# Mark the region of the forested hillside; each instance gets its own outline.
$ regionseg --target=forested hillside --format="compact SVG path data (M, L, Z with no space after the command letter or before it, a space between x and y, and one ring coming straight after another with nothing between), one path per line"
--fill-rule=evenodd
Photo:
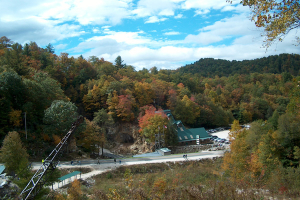
M143 116L151 110L170 109L175 118L181 120L187 127L208 127L227 126L237 119L241 123L248 123L260 119L265 120L277 118L285 113L288 105L295 104L295 99L291 100L292 91L297 89L296 75L299 71L299 55L283 55L242 62L207 59L202 59L193 65L183 67L177 70L159 70L155 67L138 71L132 66L126 65L119 55L113 63L94 56L85 59L81 56L77 58L69 57L67 53L55 54L54 49L50 44L45 48L41 48L34 42L23 45L14 43L5 37L1 37L0 42L0 136L2 140L9 131L18 131L25 140L25 112L28 142L35 143L43 147L45 142L53 146L62 136L79 114L87 118L87 125L98 131L100 135L106 133L108 128L113 124L128 123L136 124L140 123L140 134L149 138L156 132L151 124L158 123L159 119L153 119L141 120ZM82 134L90 135L92 133L83 129ZM227 72L223 76L217 75ZM196 67L200 63L200 68Z
M192 74L196 73L202 76L214 78L216 76L228 76L236 74L243 74L256 73L254 72L261 73L269 73L280 74L284 72L287 72L294 76L299 75L300 65L300 55L294 54L279 54L281 55L276 55L257 59L253 60L235 61L236 60L231 61L218 59L208 58L203 58L196 62L192 64L187 65L176 70L183 73L192 73Z
M7 157L11 138L16 138L14 144L23 154L21 163L12 165L11 170L20 173L27 164L27 157L31 159L45 157L61 139L79 115L84 115L85 124L79 128L75 136L77 144L86 152L94 152L96 148L108 141L115 142L117 136L108 135L109 129L127 124L139 126L141 130L135 131L149 143L153 143L158 125L162 130L166 125L170 128L165 130L165 140L167 145L176 145L177 137L163 112L156 112L165 109L170 109L175 118L182 121L186 127L209 127L228 126L233 123L231 131L231 152L225 155L220 173L235 183L239 181L255 187L265 186L273 192L283 191L295 196L299 194L298 185L288 181L289 177L299 177L299 173L300 145L300 128L299 121L300 101L299 55L283 55L242 62L207 59L202 59L193 65L183 67L177 70L159 70L155 67L138 71L132 66L126 65L119 55L113 63L92 56L86 59L81 56L77 58L71 57L66 53L56 55L50 43L46 48L39 47L35 42L23 45L11 41L5 37L0 37L0 137L1 141L5 138L0 154L1 162L8 162L12 159ZM250 130L240 129L239 124L251 123ZM22 142L26 146L27 153L22 150Z

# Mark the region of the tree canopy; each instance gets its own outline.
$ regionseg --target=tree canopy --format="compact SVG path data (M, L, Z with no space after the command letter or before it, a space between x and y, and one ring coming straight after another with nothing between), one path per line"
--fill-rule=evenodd
M9 173L11 172L18 173L19 177L22 176L19 172L24 172L23 170L27 168L28 163L28 159L29 155L27 154L26 150L23 146L22 142L19 135L16 131L14 131L8 133L3 142L3 144L0 150L0 159L4 164Z
M300 24L300 9L299 11L300 4L298 0L279 0L281 1L273 0L242 0L241 3L245 6L249 6L252 12L252 19L257 27L264 27L265 34L266 38L265 42L265 46L268 47L276 40L282 41L285 35L289 33L291 30L299 28ZM300 44L300 40L299 36L296 36L297 41L296 44Z

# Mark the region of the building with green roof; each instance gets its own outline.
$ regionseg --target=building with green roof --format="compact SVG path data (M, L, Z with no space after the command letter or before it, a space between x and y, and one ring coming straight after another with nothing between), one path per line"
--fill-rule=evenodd
M178 137L178 141L179 145L194 145L197 143L197 139L199 138L199 142L209 139L210 137L206 131L203 127L199 128L195 128L187 129L180 120L175 120L170 110L164 110L164 112L167 116L168 118L175 128L175 129L177 132Z

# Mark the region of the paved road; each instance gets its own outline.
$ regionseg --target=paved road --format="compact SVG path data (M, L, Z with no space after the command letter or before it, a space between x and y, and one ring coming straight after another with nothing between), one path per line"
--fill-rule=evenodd
M121 160L121 164L124 165L142 164L149 163L174 162L172 161L184 161L183 154L175 154L177 155L172 154L172 155L165 156L151 157L141 157L131 158L117 159L117 164L119 164L119 160ZM188 160L195 160L199 159L216 157L223 156L224 152L224 151L219 150L221 151L204 151L196 153L191 153L187 154L188 156ZM80 167L78 166L84 167L97 165L98 160L96 159L86 159L84 160L80 160L80 164L76 159L73 164L74 165L71 165L71 161L60 161L59 166L60 167ZM100 162L100 166L103 164L115 164L113 159L101 159ZM42 162L34 162L32 163L33 169L37 169L41 166Z
M81 160L79 165L75 161L75 164L71 165L71 161L61 161L58 168L71 168L86 167L91 168L91 172L83 174L77 176L77 178L80 178L84 180L91 177L117 168L123 165L132 165L152 163L172 162L183 161L187 160L183 157L183 154L178 154L174 155L154 157L143 157L131 158L121 159L121 165L118 158L115 164L113 159L106 159L100 160L100 164L97 164L98 160L94 160L90 159L86 160ZM224 155L224 151L204 151L197 153L191 153L187 154L187 159L190 160L196 160L208 158L219 157ZM39 169L41 165L41 161L32 163L33 169ZM52 186L54 190L62 186L62 183L56 183ZM67 184L75 179L76 177L72 178L64 181L64 184Z

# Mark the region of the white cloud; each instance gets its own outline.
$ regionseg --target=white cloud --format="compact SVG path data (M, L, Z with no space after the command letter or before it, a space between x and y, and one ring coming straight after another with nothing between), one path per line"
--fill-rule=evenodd
M205 45L212 44L212 43L219 42L226 39L235 37L239 37L243 35L248 35L254 37L255 37L261 33L259 29L255 27L254 23L250 21L246 15L245 14L241 14L239 15L235 15L230 18L226 18L216 22L212 25L207 26L201 29L200 28L200 33L197 35L189 34L185 39L186 42L191 43L197 43Z
M98 29L97 27L92 29L93 33L100 33L99 27Z
M81 44L87 49L92 49L83 56L86 57L95 55L101 58L102 57L106 60L113 62L118 55L121 55L126 64L134 66L138 70L145 68L149 69L154 66L166 69L175 69L185 64L194 62L202 58L216 58L230 60L236 60L253 59L275 54L286 53L300 53L300 49L295 46L290 47L293 37L287 38L288 40L278 44L270 49L266 52L264 48L261 48L263 38L253 38L249 36L237 38L231 45L210 46L189 48L191 47L180 47L172 45L164 46L157 48L153 48L146 44L137 46L118 42L112 39L105 39L97 41L93 40ZM150 41L151 43L156 41Z
M44 20L40 18L34 17L20 20L16 20L13 22L6 22L0 21L0 35L4 35L8 37L14 41L23 44L24 42L33 41L40 45L47 45L50 41L51 43L67 38L79 36L85 34L85 31L81 29L80 25L64 24L60 25L56 25L50 21Z
M181 7L184 9L204 9L202 10L209 9L213 9L217 10L221 9L225 6L231 5L235 5L239 3L237 0L233 1L232 4L230 4L224 0L210 0L212 1L204 0L187 0L181 4Z
M152 41L148 39L139 35L144 34L144 32L143 31L135 32L119 32L111 31L107 34L109 35L101 36L96 36L89 39L86 41L97 41L109 38L110 39L112 39L119 43L124 43L132 45L144 44L149 43Z
M174 17L175 19L179 19L183 17L183 14L179 14Z
M165 35L180 35L180 32L172 31L171 32L167 32L163 34Z
M285 53L300 53L300 49L292 45L295 34L296 35L295 31L287 36L285 41L279 43L267 50L262 48L263 38L259 36L261 32L255 26L244 13L227 18L221 20L201 29L199 35L188 35L184 40L168 41L160 41L145 37L144 31L136 32L117 32L111 31L110 35L92 38L80 45L86 49L92 49L86 53L85 57L93 55L100 57L112 62L120 54L124 62L135 67L138 70L145 68L149 69L154 66L166 69L174 69L189 63L195 62L201 58L216 58L230 60L236 60L253 59L276 54ZM230 37L232 41L226 45L212 46L199 46L194 44L199 43L203 45L207 45L215 42L219 42ZM165 33L172 35L172 32L177 34L177 32L170 31ZM191 43L194 47L189 47Z
M167 16L172 16L174 15L174 11L177 7L177 3L173 1L169 0L140 0L137 5L137 8L131 12L134 14L138 17L144 17L156 15Z
M209 9L206 9L202 10L197 10L195 11L195 15L194 16L200 15L204 15L209 13L211 11Z
M156 16L152 16L148 18L148 20L144 23L154 23L161 22L167 20L167 18L159 18Z
M240 3L239 0L233 0L231 4L227 2L225 1L227 0L210 0L212 1L204 0L187 0L182 3L181 4L181 8L187 10L191 9L195 9L195 16L200 15L204 15L209 13L212 9L216 10L229 11L237 11L236 7L237 6L235 5Z
M50 42L58 50L75 54L82 54L86 57L94 55L113 62L119 54L126 63L135 66L137 70L156 66L160 68L177 68L189 62L194 62L202 58L209 57L233 60L252 59L279 53L300 53L300 49L294 46L294 36L298 34L292 31L283 42L278 43L267 51L261 47L263 40L260 36L260 30L255 27L254 23L249 20L249 9L239 4L239 0L234 0L232 5L223 0L141 0L136 3L132 0L47 0L39 1L35 0L27 1L12 0L8 1L0 1L0 36L4 35L16 42L35 41L39 45L46 45ZM191 34L180 40L170 40L167 36L180 34L180 32L171 31L175 29L184 32L188 31L179 29L180 25L185 22L187 16L191 16L189 12L201 15L209 13L213 9L222 12L230 12L235 15L220 20L200 29L198 34ZM63 41L75 37L76 42L81 41L75 48L65 50L72 41ZM155 31L155 35L165 39L156 39L151 37L151 33ZM146 25L134 23L145 20ZM150 24L164 21L168 19L167 23L155 24ZM129 24L121 24L127 21L123 19L132 20ZM189 26L190 33L197 30ZM218 42L223 45L215 46L211 45ZM88 27L89 33L84 29ZM55 46L55 42L60 43Z
M76 21L82 25L95 24L99 25L104 24L111 24L113 25L121 23L122 19L131 17L132 4L132 0L64 0L45 0L41 1L35 0L27 1L11 0L9 1L0 1L0 16L1 20L5 19L11 21L29 18L33 16L39 17L45 20L51 19L55 19L59 23L67 21Z
M46 11L48 12L43 12L42 16L45 18L51 18L58 19L64 21L76 20L78 22L82 25L95 24L99 25L106 24L113 24L113 25L121 23L122 19L130 17L130 9L131 1L113 0L105 1L107 0L73 0L75 1L69 0L63 1L56 1L52 2L52 6Z
M67 44L57 44L59 45L55 45L54 48L57 49L65 49L67 46Z

